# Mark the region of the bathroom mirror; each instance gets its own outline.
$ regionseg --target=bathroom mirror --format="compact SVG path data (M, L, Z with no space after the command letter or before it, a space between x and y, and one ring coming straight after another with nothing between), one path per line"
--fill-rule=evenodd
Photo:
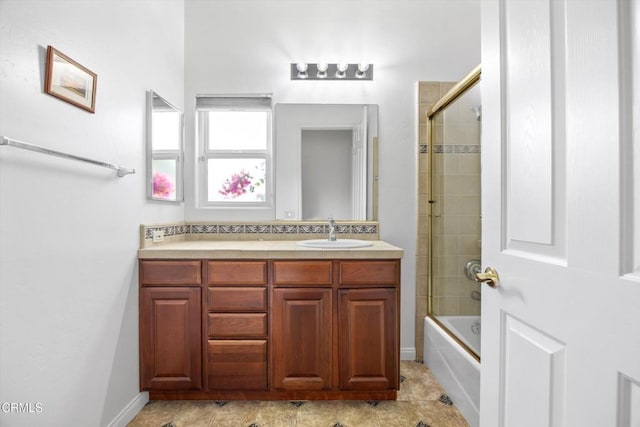
M377 153L378 131L378 106L373 104L294 104L280 103L275 106L276 172L276 220L325 220L329 217L341 220L377 220Z
M147 196L150 200L176 203L182 201L183 149L184 130L183 121L183 113L166 100L152 90L147 92L147 124L146 128L147 146Z

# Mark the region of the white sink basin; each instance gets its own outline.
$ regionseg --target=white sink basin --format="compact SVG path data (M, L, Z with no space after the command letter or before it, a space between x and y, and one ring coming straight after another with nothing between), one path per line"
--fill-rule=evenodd
M370 241L366 241L353 239L340 239L333 241L326 239L316 239L314 240L310 240L298 241L297 244L301 246L306 247L328 249L334 249L357 248L372 246L374 244Z

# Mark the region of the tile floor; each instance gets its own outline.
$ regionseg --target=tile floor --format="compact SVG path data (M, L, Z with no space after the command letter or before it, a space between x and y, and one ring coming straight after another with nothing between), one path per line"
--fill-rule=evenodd
M428 369L422 364L404 360L401 364L401 387L396 401L309 401L300 402L280 401L155 401L148 403L130 423L128 427L222 427L226 426L251 427L411 427L467 427L467 423L445 394Z

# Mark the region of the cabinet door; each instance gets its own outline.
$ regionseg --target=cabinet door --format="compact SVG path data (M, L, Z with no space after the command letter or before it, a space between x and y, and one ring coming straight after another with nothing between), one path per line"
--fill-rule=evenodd
M272 319L272 347L273 385L275 389L304 390L331 389L332 323L331 289L309 288L305 289L291 288L278 288L273 290Z
M397 290L389 288L377 289L339 289L339 332L340 388L344 390L385 390L398 388L399 370L398 326L397 313Z
M201 389L202 377L201 360L202 356L201 315L200 288L190 287L145 287L140 290L140 382L142 390L188 390Z

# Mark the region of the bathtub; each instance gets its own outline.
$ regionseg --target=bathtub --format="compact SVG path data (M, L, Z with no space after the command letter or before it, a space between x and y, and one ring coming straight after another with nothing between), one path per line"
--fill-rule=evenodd
M425 363L467 421L470 427L477 427L479 423L480 379L480 363L452 338L430 317L425 317L424 359ZM438 320L455 333L468 346L477 350L477 354L480 354L480 339L479 316L439 316Z

